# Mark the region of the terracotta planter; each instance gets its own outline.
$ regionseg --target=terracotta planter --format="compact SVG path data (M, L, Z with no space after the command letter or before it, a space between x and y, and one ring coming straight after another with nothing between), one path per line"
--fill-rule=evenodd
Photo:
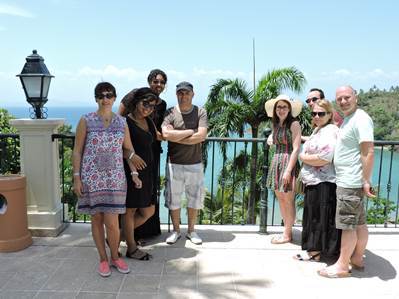
M0 252L8 252L21 250L31 245L32 243L32 238L28 229L26 199L26 177L19 175L0 175L0 197L8 203L6 208L2 204L2 210L3 214L0 214Z

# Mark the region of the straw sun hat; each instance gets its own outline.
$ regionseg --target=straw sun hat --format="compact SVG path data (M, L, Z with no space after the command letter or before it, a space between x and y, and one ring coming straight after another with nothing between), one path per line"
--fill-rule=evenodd
M265 108L266 112L269 117L273 117L273 111L274 107L277 102L282 100L290 104L291 108L291 113L293 117L297 117L300 113L302 108L303 103L301 101L297 100L291 100L289 96L281 94L282 95L280 95L273 99L268 100L265 104Z

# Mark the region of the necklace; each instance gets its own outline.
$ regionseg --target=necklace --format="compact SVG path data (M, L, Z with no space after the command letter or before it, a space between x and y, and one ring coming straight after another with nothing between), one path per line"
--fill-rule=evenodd
M109 126L113 116L113 112L110 113L112 114L99 113L101 112L97 111L97 114L102 121L105 127L108 127Z
M141 128L145 131L148 131L149 130L147 122L145 118L139 119L138 119L133 115L135 114L130 113L128 116Z

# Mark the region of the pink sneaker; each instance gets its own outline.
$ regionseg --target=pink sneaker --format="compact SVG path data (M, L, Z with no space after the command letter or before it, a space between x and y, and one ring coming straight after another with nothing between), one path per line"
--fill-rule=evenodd
M128 266L125 261L120 258L116 259L118 260L112 260L111 258L111 266L115 267L120 273L126 274L130 272L130 270Z
M98 273L103 277L107 277L111 275L111 272L108 261L101 261L98 268Z

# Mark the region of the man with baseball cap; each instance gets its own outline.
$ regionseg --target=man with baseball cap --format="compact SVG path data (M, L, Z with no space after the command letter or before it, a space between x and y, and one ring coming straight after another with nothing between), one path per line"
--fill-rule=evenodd
M194 226L197 219L198 210L202 209L205 194L204 187L204 179L202 159L202 148L201 143L205 140L207 133L207 115L205 110L192 104L194 93L192 84L186 81L179 83L176 87L176 93L178 101L178 105L167 110L162 126L162 134L164 139L168 141L168 157L166 173L165 204L170 210L173 226L173 233L166 239L166 243L173 244L181 237L180 226L180 220L181 198L184 193L187 200L188 216L188 229L186 237L191 240L194 244L201 244L202 240L194 230Z

